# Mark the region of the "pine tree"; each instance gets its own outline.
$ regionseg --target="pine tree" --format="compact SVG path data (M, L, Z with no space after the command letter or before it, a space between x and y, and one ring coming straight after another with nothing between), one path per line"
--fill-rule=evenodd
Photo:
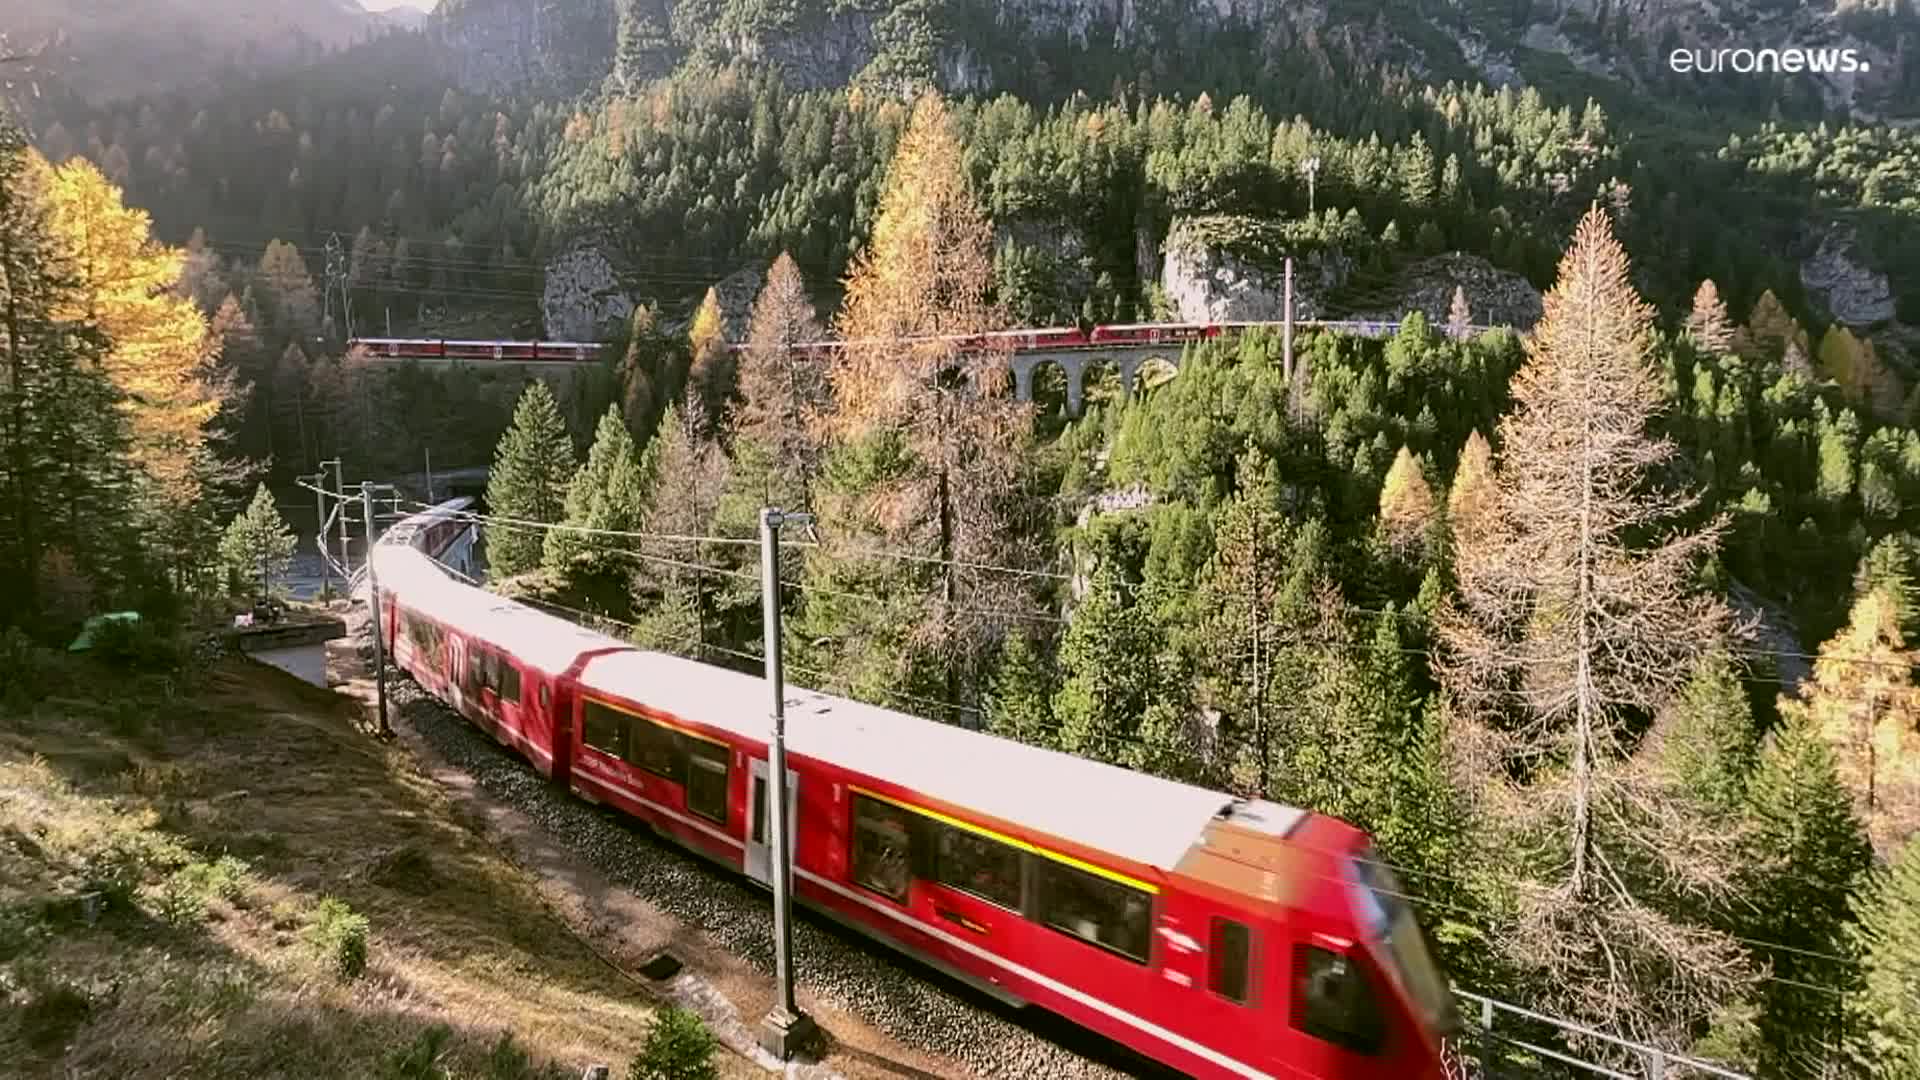
M1388 472L1381 491L1379 505L1379 520L1389 547L1402 558L1413 555L1426 541L1436 519L1437 508L1434 496L1425 476L1424 461L1403 444Z
M1730 809L1738 804L1759 753L1758 732L1736 663L1725 652L1715 652L1700 663L1681 692L1657 720L1653 738L1659 766L1677 787L1694 792L1711 806Z
M618 406L613 406L603 415L584 466L573 477L566 496L564 524L578 528L609 531L638 531L650 505L655 477L645 473ZM601 574L610 569L615 552L631 547L633 541L558 528L545 533L542 564L554 576Z
M1458 341L1465 341L1471 333L1472 315L1467 296L1464 290L1464 286L1456 285L1450 304L1447 320L1447 329L1450 336Z
M1551 1010L1664 1045L1678 1046L1743 983L1738 948L1729 939L1689 925L1670 890L1708 889L1727 872L1711 830L1697 829L1681 807L1668 817L1626 825L1632 779L1620 749L1635 712L1657 708L1681 688L1694 663L1725 634L1730 616L1720 599L1697 591L1693 566L1718 546L1720 521L1693 533L1660 528L1690 512L1696 499L1651 486L1676 449L1645 432L1663 402L1661 380L1650 362L1653 312L1633 291L1627 257L1597 206L1583 218L1512 389L1514 408L1501 422L1502 451L1485 524L1467 529L1457 548L1458 602L1441 613L1441 675L1472 720L1500 733L1504 754L1481 781L1496 793L1513 787L1508 763L1524 770L1506 823L1539 856L1513 869L1526 886L1512 934L1501 946L1512 961L1535 968ZM1623 878L1619 866L1650 858L1657 868Z
M988 730L994 734L1032 745L1050 748L1058 744L1052 716L1050 677L1042 658L1025 633L1015 632L1006 637L984 699Z
M728 575L745 569L744 563L707 572L723 555L712 547L684 541L649 541L640 550L630 582L637 614L634 640L644 646L706 658L709 646L737 649L749 643L725 638L727 605L747 608L751 629L758 629L759 584L755 579L744 580ZM694 420L700 406L690 392L681 405L669 407L643 458L641 472L653 478L653 499L642 522L642 531L664 535L693 536L710 534L726 483L727 462L716 445L697 430Z
M565 517L569 485L577 465L573 443L551 391L543 381L531 381L519 399L511 423L497 445L489 478L487 501L491 514L530 523L556 523ZM512 577L538 567L543 553L545 531L536 524L495 524L486 538L488 566L494 578Z
M1719 355L1731 351L1733 332L1727 310L1713 281L1708 279L1702 281L1694 296L1691 311L1686 322L1686 330L1698 349L1705 353Z
M1852 1057L1864 1074L1878 1080L1909 1080L1920 1075L1920 835L1908 840L1885 872L1880 874L1856 905L1857 921L1853 940L1861 958L1863 991L1849 1003L1853 1017Z
M1061 685L1053 700L1053 712L1059 722L1059 745L1066 752L1115 763L1132 761L1141 721L1157 697L1158 634L1148 609L1138 602L1137 593L1109 563L1097 569L1070 621L1060 649Z
M320 329L320 307L319 296L308 268L294 245L275 239L267 245L258 268L258 276L275 330L288 338L307 339Z
M1271 781L1271 746L1283 704L1274 693L1274 683L1287 628L1282 624L1281 600L1293 568L1289 564L1295 540L1292 524L1281 511L1276 481L1270 464L1249 453L1236 467L1240 491L1214 515L1214 552L1201 573L1194 611L1205 613L1194 628L1197 640L1191 645L1206 702L1220 712L1224 737L1253 748L1232 779L1237 788L1267 795Z
M1803 722L1789 722L1761 756L1745 799L1751 829L1739 892L1746 900L1739 924L1745 937L1758 942L1773 975L1759 990L1759 1075L1814 1076L1839 1063L1833 1052L1840 1044L1842 998L1858 979L1847 941L1850 904L1873 864L1872 852L1836 775L1833 757L1817 732Z
M281 516L265 484L260 484L245 512L234 518L223 535L219 547L220 558L227 570L230 582L245 583L244 588L260 597L271 596L273 581L287 572L298 543L297 537Z

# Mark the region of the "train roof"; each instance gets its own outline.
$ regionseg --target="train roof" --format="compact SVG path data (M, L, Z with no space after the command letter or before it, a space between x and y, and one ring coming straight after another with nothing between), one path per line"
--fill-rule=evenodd
M376 550L376 568L383 592L393 592L421 614L456 625L512 652L522 662L549 675L565 672L583 653L610 648L630 648L625 643L525 605L454 580L428 556L407 546L381 544Z
M1284 836L1304 815L1302 811L1259 802L1238 804L1232 796L791 685L787 690L787 745L792 752L886 780L936 800L1171 873L1213 820L1229 807L1261 830ZM584 668L584 687L764 742L769 736L769 695L762 679L666 654L636 650L595 658Z

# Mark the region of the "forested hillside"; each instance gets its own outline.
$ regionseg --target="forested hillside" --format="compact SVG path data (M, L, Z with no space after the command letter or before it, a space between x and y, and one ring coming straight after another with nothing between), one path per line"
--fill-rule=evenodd
M391 35L305 68L224 78L216 93L30 106L31 136L0 145L0 255L9 294L0 413L0 555L12 580L5 620L53 637L105 603L161 610L252 583L246 536L276 537L261 494L226 558L212 539L262 477L287 479L337 455L368 476L492 458L490 512L599 534L498 526L487 541L497 586L657 647L751 670L760 660L758 569L744 540L768 503L814 511L821 535L796 558L787 648L795 681L1127 766L1345 816L1378 838L1460 985L1767 1076L1910 1076L1920 812L1920 707L1909 644L1920 621L1920 134L1853 116L1813 92L1631 105L1594 73L1495 89L1407 47L1413 23L1375 11L1192 61L1232 28L1143 9L1126 37L1068 19L1026 53L953 58L1004 39L940 6L538 5L491 25L492 0L467 0L419 34ZM903 340L1064 322L1151 319L1265 288L1288 256L1308 266L1302 297L1326 314L1381 313L1438 260L1537 294L1524 325L1468 335L1490 297L1447 282L1448 322L1412 314L1384 341L1302 331L1291 356L1265 331L1199 344L1128 392L1102 372L1083 417L1066 417L1052 373L1032 406L1009 399L1004 357ZM465 366L427 370L344 354L346 331L529 337L549 333L554 282L589 260L607 268L609 362L557 385ZM1543 7L1556 34L1613 42L1622 71L1660 38L1641 9L1581 29L1574 5L1524 4L1483 24L1496 45ZM1898 44L1912 13L1880 6L1821 27ZM983 70L1025 72L978 95L922 93ZM1799 14L1749 3L1725 11L1780 32ZM851 342L828 362L793 345L832 332ZM770 44L841 39L846 46L795 58ZM750 311L711 286L755 275ZM580 50L602 20L615 32L605 56Z

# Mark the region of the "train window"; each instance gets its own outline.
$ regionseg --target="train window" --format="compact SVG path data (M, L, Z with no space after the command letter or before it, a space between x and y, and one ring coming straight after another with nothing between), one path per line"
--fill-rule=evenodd
M628 716L596 701L588 701L584 704L582 738L586 745L614 757L624 758L628 740Z
M637 720L633 724L626 756L628 762L643 769L679 783L685 783L685 767L679 733L647 720Z
M941 883L1010 909L1017 909L1020 905L1023 860L1018 850L1004 843L958 828L938 825L934 877Z
M729 748L697 739L688 739L689 767L686 786L686 801L688 810L724 825L727 818Z
M1251 932L1244 924L1216 916L1211 923L1211 938L1209 952L1209 987L1215 993L1237 1003L1246 1004L1248 1000Z
M476 646L470 646L469 650L466 677L463 685L464 691L469 697L477 697L487 682L484 669L487 655L486 651Z
M540 687L538 696L540 709L543 711L549 710L551 706L549 687L543 683Z
M501 700L517 704L520 700L520 675L518 670L503 657L496 657L496 689Z
M1040 862L1039 918L1044 924L1143 964L1148 960L1152 905L1150 893L1051 861Z
M872 798L855 794L852 800L854 827L852 841L852 880L857 884L898 902L906 901L911 875L911 840L913 821L909 812Z
M1379 1051L1384 1035L1381 1016L1364 973L1351 958L1336 952L1305 944L1294 948L1294 977L1293 1026L1310 1035L1367 1055Z

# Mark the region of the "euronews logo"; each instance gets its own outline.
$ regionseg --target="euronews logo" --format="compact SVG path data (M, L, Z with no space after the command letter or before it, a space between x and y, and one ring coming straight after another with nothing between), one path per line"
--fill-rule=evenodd
M1869 72L1872 65L1853 48L1808 49L1789 47L1778 49L1723 48L1718 49L1680 48L1672 51L1669 58L1670 69L1679 74L1712 74L1728 72L1741 74L1774 73L1852 74Z

